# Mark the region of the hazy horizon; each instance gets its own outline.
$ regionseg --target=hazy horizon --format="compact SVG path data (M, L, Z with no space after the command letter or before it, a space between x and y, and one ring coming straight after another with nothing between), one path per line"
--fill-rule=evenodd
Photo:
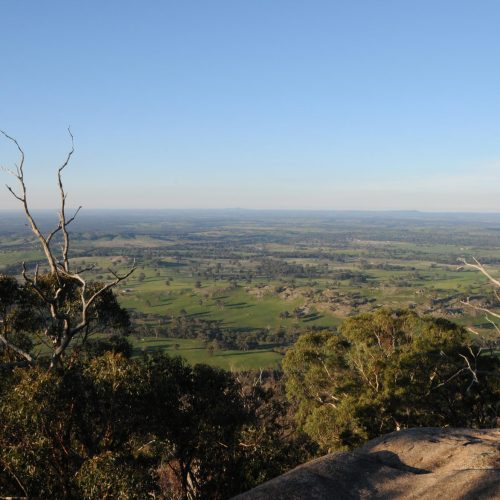
M82 206L78 214L78 218L100 213L117 214L129 213L138 215L160 213L199 214L233 214L237 215L241 213L258 214L276 214L293 215L297 214L312 215L346 215L359 216L384 215L425 217L429 216L460 217L500 216L500 211L464 211L454 210L443 211L391 209L386 210L380 209L368 209L364 210L350 209L322 209L288 208L283 209L275 208L251 208L233 207L211 208L171 208L167 207L145 208L136 208L116 207L104 208L94 207L90 208ZM60 208L56 207L48 208L31 208L33 214L58 216ZM0 214L18 215L25 219L25 211L20 208L0 208ZM78 207L66 206L67 216L76 211Z
M19 141L26 153L26 178L32 208L57 206L55 174L70 145L66 127L71 124L77 150L65 177L69 205L106 209L224 209L233 207L268 210L417 210L429 212L500 212L500 112L500 68L496 62L500 47L500 3L488 0L478 3L446 0L438 3L427 0L413 4L397 2L272 1L238 2L217 0L203 4L151 1L145 5L129 1L71 3L55 0L41 3L12 2L2 10L3 80L0 89L0 127ZM18 158L14 146L2 139L0 143L0 164L11 169ZM16 209L17 203L5 189L0 189L0 209ZM0 172L0 181L14 185L14 179Z

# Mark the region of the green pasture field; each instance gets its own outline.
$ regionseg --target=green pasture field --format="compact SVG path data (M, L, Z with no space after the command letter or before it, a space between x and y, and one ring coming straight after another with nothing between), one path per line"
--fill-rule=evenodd
M166 353L172 356L180 356L186 359L190 364L202 363L232 371L250 370L263 368L278 368L281 362L282 356L280 353L273 352L271 348L265 348L246 351L232 350L221 350L210 353L203 345L203 341L192 339L160 338L150 337L146 337L142 339L131 339L134 347L133 354L134 358L143 354Z
M475 270L459 270L458 257L483 260L496 278L500 275L500 216L486 215L477 218L439 215L328 215L191 214L139 215L127 212L116 216L106 215L87 220L83 227L75 226L72 264L76 268L96 266L86 274L90 280L106 281L114 279L113 273L124 273L135 260L137 267L133 275L116 287L115 291L121 305L135 314L136 327L158 323L161 334L158 338L145 335L144 340L134 340L134 355L155 350L181 355L191 362L205 362L228 369L256 368L278 366L281 356L264 344L252 351L208 351L201 340L168 338L168 322L180 316L220 321L223 328L236 332L269 331L306 331L312 328L330 328L338 326L345 317L381 307L412 307L420 313L448 317L454 321L488 331L484 318L463 309L459 300L475 295L486 298L491 296L491 288L486 278ZM25 229L4 231L0 228L0 270L17 265L20 273L21 262L26 261L31 270L37 261L43 263L43 255ZM301 309L310 311L301 316L293 312ZM285 310L291 316L284 319Z
M18 264L20 269L22 261L30 262L36 260L42 260L43 256L42 252L37 250L14 250L2 249L0 246L0 272L2 267L11 266Z
M279 314L285 310L291 312L295 308L303 305L305 301L301 299L289 300L285 301L273 295L267 294L261 298L253 296L246 292L243 285L233 290L228 290L229 284L211 281L198 288L194 287L193 281L178 276L169 286L165 285L165 277L152 276L151 270L143 270L147 277L141 282L135 277L127 282L127 288L120 288L119 297L120 302L124 307L147 314L178 315L183 311L190 315L202 316L206 319L222 320L224 325L236 328L240 327L249 328L275 328L292 324L293 319L280 319ZM317 319L310 321L310 325L333 326L339 322L333 314L323 314ZM204 293L207 289L213 296L204 299ZM273 286L273 281L268 283Z
M245 351L239 350L219 350L211 352L205 347L202 341L195 339L186 339L157 337L140 337L130 336L128 339L133 346L132 357L137 358L144 355L165 354L182 357L191 364L202 363L232 371L253 370L273 368L279 368L283 355L274 351L270 346L263 346L259 348ZM46 345L42 345L35 348L35 355L44 357L50 353ZM95 334L92 338L96 339L100 336Z

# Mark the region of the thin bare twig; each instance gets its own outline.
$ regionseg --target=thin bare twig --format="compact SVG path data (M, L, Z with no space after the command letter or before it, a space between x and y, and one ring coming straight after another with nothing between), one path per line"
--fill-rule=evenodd
M464 258L459 258L458 260L463 263L463 266L460 266L459 269L465 267L467 267L475 269L479 271L488 278L489 281L497 287L500 288L500 281L492 277L491 275L485 268L477 259L473 257L475 264L470 263Z
M6 347L15 352L24 358L31 364L33 363L33 359L31 355L20 348L14 345L7 340L5 336L0 334L0 342L4 344Z

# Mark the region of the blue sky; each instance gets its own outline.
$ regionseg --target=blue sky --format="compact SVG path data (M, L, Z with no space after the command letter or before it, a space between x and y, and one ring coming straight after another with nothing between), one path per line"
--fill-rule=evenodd
M0 0L0 127L19 139L27 153L26 174L36 208L55 207L54 171L69 147L65 129L70 123L76 140L76 157L66 177L71 204L94 208L218 208L397 209L500 211L500 3L496 1L433 1L317 0L104 1ZM11 166L15 160L14 148L3 140L0 144L0 165ZM0 190L0 208L16 207L6 191ZM1 181L12 181L4 173Z

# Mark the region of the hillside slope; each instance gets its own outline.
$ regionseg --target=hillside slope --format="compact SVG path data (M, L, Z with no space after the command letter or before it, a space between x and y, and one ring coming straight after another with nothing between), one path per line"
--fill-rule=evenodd
M334 453L304 464L285 474L236 497L239 500L274 499L362 499L366 498L403 499L461 499L465 498L482 499L500 498L500 429L477 430L467 429L415 428L385 435L369 442L364 446L351 452Z

